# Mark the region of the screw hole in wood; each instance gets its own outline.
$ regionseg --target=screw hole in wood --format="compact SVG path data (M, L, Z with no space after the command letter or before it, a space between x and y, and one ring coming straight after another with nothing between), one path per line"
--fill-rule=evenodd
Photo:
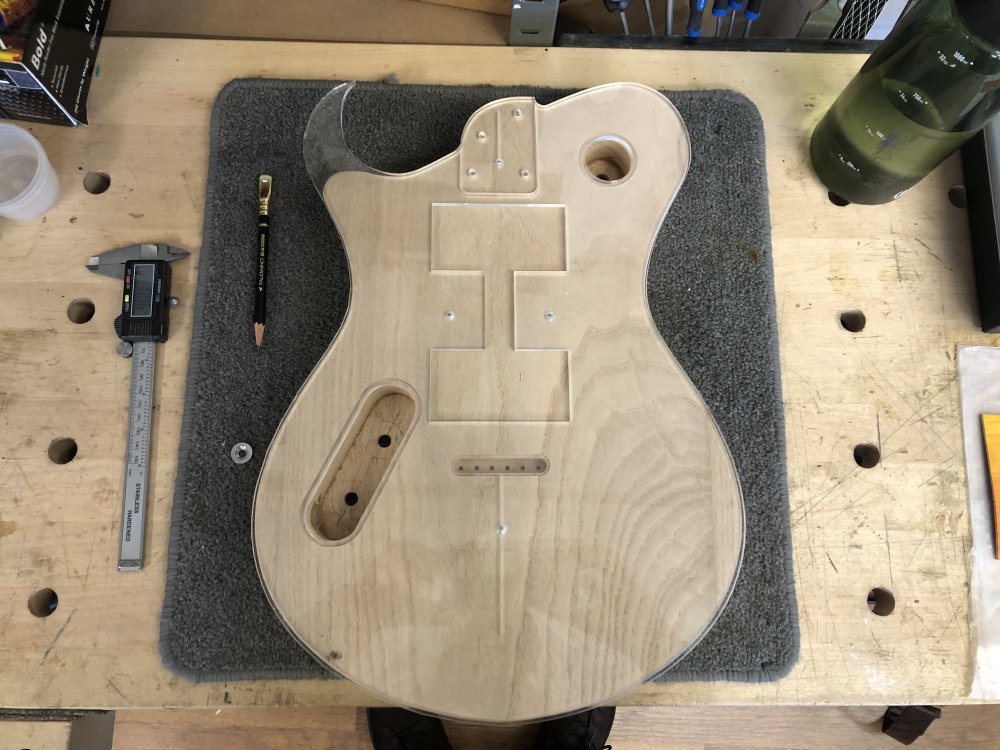
M871 443L862 443L855 446L853 453L855 462L862 468L868 469L876 467L880 460L880 451L878 447Z
M840 322L843 328L848 331L854 333L862 332L866 325L866 316L860 309L852 308L842 312L840 316Z
M959 208L967 208L968 204L967 193L965 185L958 184L951 187L948 191L948 198L952 205Z
M55 439L50 443L47 453L49 458L53 463L61 465L69 463L77 456L78 448L76 441L68 437L60 437Z
M58 597L55 591L50 588L42 588L36 590L29 596L28 603L29 612L34 616L40 618L45 618L52 614L56 609L58 605Z
M887 616L894 611L895 603L894 595L888 590L882 587L875 587L868 594L867 601L868 609L878 616Z
M89 322L93 317L95 313L95 305L91 300L82 298L72 300L67 309L67 316L69 320L75 324L83 324Z
M109 175L103 172L89 172L85 175L83 183L85 190L92 194L101 194L107 191L110 187L111 181Z

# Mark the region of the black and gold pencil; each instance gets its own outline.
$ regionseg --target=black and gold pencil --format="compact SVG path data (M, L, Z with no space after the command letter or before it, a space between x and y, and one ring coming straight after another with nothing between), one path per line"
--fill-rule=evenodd
M271 195L272 179L270 175L260 175L258 184L259 196L257 267L254 318L254 334L257 347L261 345L265 328L267 270L268 241L269 237L269 204Z

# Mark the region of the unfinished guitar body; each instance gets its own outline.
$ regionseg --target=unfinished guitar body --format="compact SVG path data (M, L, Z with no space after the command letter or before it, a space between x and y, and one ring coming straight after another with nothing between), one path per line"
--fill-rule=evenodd
M615 84L593 88L543 107L526 97L495 101L471 115L458 151L416 172L394 176L354 170L330 176L321 191L347 249L353 293L343 327L304 385L274 437L259 480L254 508L254 544L260 576L276 611L296 638L321 661L390 703L479 722L519 722L575 711L612 699L672 664L700 639L726 601L741 562L744 528L741 492L728 450L709 411L659 336L646 305L646 270L653 239L687 171L690 150L684 124L667 98L639 84Z

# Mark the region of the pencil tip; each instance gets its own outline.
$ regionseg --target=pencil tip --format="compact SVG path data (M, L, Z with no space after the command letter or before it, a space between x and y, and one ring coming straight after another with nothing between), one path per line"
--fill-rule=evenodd
M256 345L258 347L261 345L264 333L264 325L257 322L254 326L254 330Z

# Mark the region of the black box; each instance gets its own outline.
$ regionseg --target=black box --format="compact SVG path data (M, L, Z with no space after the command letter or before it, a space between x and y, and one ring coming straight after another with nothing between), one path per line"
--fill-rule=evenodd
M992 333L1000 333L1000 120L993 120L962 148L962 157L966 188L969 218L982 331Z
M0 54L0 118L4 118L73 126L87 123L86 102L101 37L103 33L111 0L40 0L34 11L11 28L0 31L10 50L7 55Z

